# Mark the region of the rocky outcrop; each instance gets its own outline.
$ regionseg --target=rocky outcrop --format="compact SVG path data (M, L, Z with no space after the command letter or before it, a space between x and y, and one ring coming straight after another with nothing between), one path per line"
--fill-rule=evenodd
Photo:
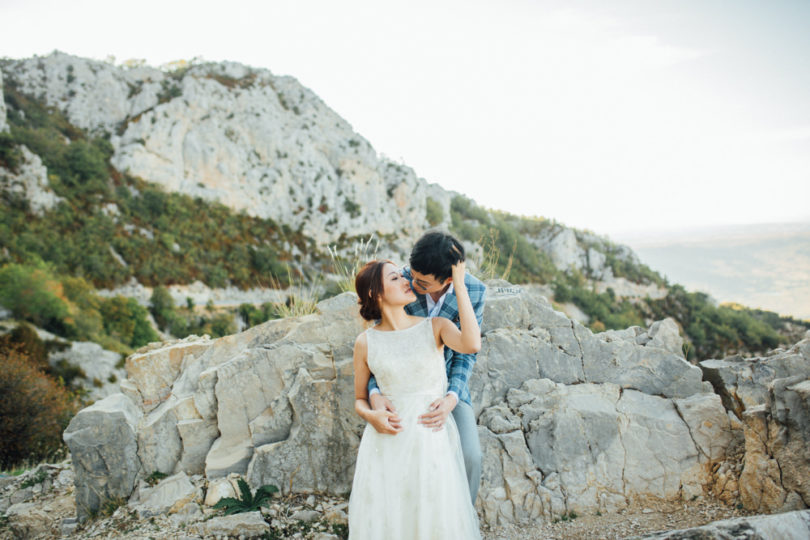
M810 338L806 338L788 349L777 349L764 357L746 359L736 356L720 360L708 360L700 363L705 378L709 380L723 401L724 406L743 422L744 450L734 471L727 475L730 481L738 484L741 504L748 510L759 512L782 512L810 507L810 454L807 450L810 434L807 428L810 417Z
M505 282L490 282L485 316L483 346L470 384L484 452L484 476L479 501L487 523L496 524L543 516L549 518L571 511L622 509L648 499L676 500L706 494L715 483L714 469L737 431L710 385L701 381L701 371L684 360L675 324L665 319L649 327L595 335L536 298ZM344 492L350 488L362 421L353 413L352 352L354 338L365 327L357 314L355 295L345 294L319 303L319 314L270 322L216 341L193 338L142 350L127 359L128 379L120 384L125 395L107 399L78 415L105 414L111 418L97 420L96 443L110 440L142 479L154 473L204 475L210 486L225 497L234 475L245 476L254 487L272 483L286 490ZM70 436L82 423L76 419L65 434L77 468L77 493L102 492L93 482L99 464L79 459L83 451ZM134 490L135 479L131 476L105 479L104 489L118 493ZM127 444L120 444L120 431L127 432ZM80 507L101 503L83 499Z
M781 512L810 507L810 413L810 380L802 376L776 380L771 386L767 403L748 409L743 416L745 427L745 459L740 478L742 504L748 509L759 512Z
M244 303L257 305L265 303L285 302L294 289L283 290L266 287L256 288L243 290L233 286L222 288L210 288L200 281L196 281L186 285L171 285L166 287L176 306L186 306L190 300L194 306L205 306L209 304L218 307L236 307ZM123 296L134 299L141 305L147 308L150 304L153 288L142 285L133 278L127 283L114 289L100 289L95 292L100 296L107 297Z
M48 358L50 365L57 365L64 362L79 369L82 376L78 376L72 381L72 385L81 387L86 394L84 398L90 401L97 401L120 391L118 382L126 376L126 372L122 367L122 354L104 349L94 342L71 342L69 346L64 350L52 352Z
M704 373L704 378L712 383L717 392L723 399L724 405L741 417L744 411L750 408L765 404L768 398L769 386L777 379L795 376L810 378L810 338L806 338L789 349L776 349L765 357L745 358L738 355L719 360L713 359L700 362L700 366Z
M5 62L4 71L22 93L43 97L46 103L63 111L71 123L94 133L108 133L115 150L111 162L119 170L161 185L166 189L225 204L234 209L289 225L324 245L340 237L375 233L407 236L419 233L426 225L426 181L417 177L412 169L381 157L350 125L295 79L230 62L195 65L171 72L148 67L125 68L55 52L47 56Z
M46 168L39 157L31 152L27 147L20 145L18 149L21 159L15 170L11 171L0 167L0 189L11 196L20 198L26 201L32 213L39 215L55 207L62 199L51 190L48 180Z

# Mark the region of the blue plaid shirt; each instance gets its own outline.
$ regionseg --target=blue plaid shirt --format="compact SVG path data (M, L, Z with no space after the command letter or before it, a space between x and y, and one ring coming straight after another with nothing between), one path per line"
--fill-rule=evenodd
M444 350L448 383L448 392L452 391L456 393L459 399L471 405L471 397L468 385L468 381L478 354L461 354L445 346ZM486 293L486 285L467 272L464 279L479 326L482 324L483 312ZM455 292L447 294L438 316L452 320L460 329L460 324L457 300ZM416 293L417 300L405 307L406 312L416 316L427 317L428 313L426 296ZM373 374L369 380L368 389L370 393L373 388L378 388ZM402 272L406 278L412 281L411 270L407 268Z

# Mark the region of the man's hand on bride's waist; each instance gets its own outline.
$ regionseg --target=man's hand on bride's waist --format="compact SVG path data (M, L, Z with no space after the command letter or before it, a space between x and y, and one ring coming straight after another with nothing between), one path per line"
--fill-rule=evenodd
M429 412L419 416L418 422L426 427L431 428L435 431L440 431L443 427L447 419L457 404L458 400L454 393L449 393L444 397L436 400L429 406Z

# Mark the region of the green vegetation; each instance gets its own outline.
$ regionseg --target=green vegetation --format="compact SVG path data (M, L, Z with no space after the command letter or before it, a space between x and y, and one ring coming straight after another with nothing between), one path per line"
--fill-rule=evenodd
M434 227L439 224L444 220L444 211L440 203L429 197L426 197L426 218L430 226Z
M516 216L503 212L485 210L466 197L456 196L451 202L451 231L462 239L483 244L487 238L494 238L501 253L510 253L507 257L497 257L491 270L493 275L509 275L511 280L517 283L528 283L532 282L549 283L558 273L548 255L529 243L525 235L530 231L538 231L551 224L546 220Z
M579 271L574 271L561 275L553 282L554 300L560 303L573 302L588 315L591 321L590 327L592 331L599 332L608 329L622 329L631 326L644 326L644 320L643 313L639 306L626 300L618 300L611 288L601 294L594 291L587 285L584 277Z
M738 306L713 306L706 294L698 292L689 293L680 284L670 287L668 295L660 300L650 300L649 304L654 318L673 317L678 321L692 345L688 352L690 358L704 359L709 358L719 358L740 352L763 353L777 346L784 341L777 331L784 323L784 319L775 314L758 310L752 310Z
M157 485L160 481L168 477L168 474L158 471L154 471L145 480L148 485L153 486Z
M82 278L57 276L47 264L40 262L34 266L11 263L0 267L0 303L12 312L15 318L34 324L67 339L94 341L111 350L125 354L158 338L157 334L151 327L147 319L147 311L134 300L122 297L105 298L96 295L94 289ZM36 360L40 357L39 353L29 349Z
M18 197L5 196L0 201L0 244L10 261L28 264L39 259L50 263L58 274L80 276L97 287L112 287L124 283L133 277L150 286L201 281L213 287L221 287L229 283L244 288L266 284L271 276L284 286L286 277L285 262L291 261L293 250L306 254L314 250L313 242L297 232L268 220L250 217L221 205L182 195L165 193L159 187L119 173L108 164L113 148L105 138L91 138L67 122L63 114L19 92L10 77L4 87L11 132L3 136L0 162L17 166L20 158L17 145L24 144L42 158L48 169L50 184L63 201L42 216L32 214L26 202Z
M216 509L223 509L225 515L229 515L238 513L255 511L268 504L274 493L278 493L278 488L273 485L265 485L258 488L254 494L252 494L249 486L243 478L239 478L237 481L241 494L239 498L227 497L221 499L212 507Z
M38 468L31 476L23 481L20 486L22 488L30 487L43 482L48 478L48 471L44 468Z
M199 335L207 334L214 338L221 337L235 333L236 329L233 313L227 311L221 312L215 312L211 309L206 309L207 313L202 313L194 308L193 303L189 302L185 307L176 307L167 289L159 286L154 288L150 301L150 311L160 329L176 337L181 338L194 334Z

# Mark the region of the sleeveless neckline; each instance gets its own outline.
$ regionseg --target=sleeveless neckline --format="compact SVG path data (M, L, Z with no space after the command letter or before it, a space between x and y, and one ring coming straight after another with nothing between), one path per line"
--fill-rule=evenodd
M430 320L432 318L426 317L421 321L407 328L396 330L390 330L386 331L376 330L374 326L367 330L373 331L380 334L391 334L409 331L410 330L419 326Z

